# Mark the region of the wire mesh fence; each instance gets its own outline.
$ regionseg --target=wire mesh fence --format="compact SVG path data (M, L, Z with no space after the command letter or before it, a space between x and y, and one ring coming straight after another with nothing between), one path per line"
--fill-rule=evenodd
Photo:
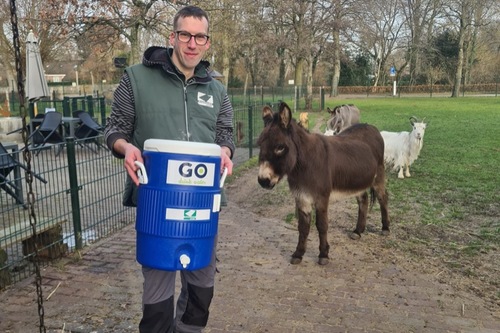
M40 258L46 264L52 260L73 252L95 241L106 237L135 221L135 209L122 206L122 191L126 175L121 161L113 157L111 153L104 148L97 149L97 153L87 148L93 142L75 141L71 139L65 143L42 150L39 154L32 154L31 169L48 182L45 183L33 177L31 192L26 181L26 173L19 167L8 170L0 166L0 289L34 274L33 260L36 247ZM239 159L251 158L256 155L258 137L264 126L261 112L264 105L270 105L275 110L283 99L293 108L298 110L302 108L304 92L296 87L285 89L256 87L251 93L246 94L233 90L228 91L234 110L234 141L240 153ZM110 105L102 97L96 98L86 97L84 98L68 98L58 104L50 101L38 102L38 111L53 107L70 116L75 110L87 110L104 126ZM314 97L313 104L320 110L324 108L325 89L317 89L313 91ZM13 143L7 153L23 164L23 156L20 152L20 145ZM27 197L33 198L36 221L31 218L27 203ZM10 186L13 190L14 195L22 198L21 202L6 191L4 186ZM497 95L498 85L490 85L487 90ZM33 237L33 224L35 222L37 237ZM242 156L241 151L248 152L248 156ZM63 149L59 155L54 152L59 149ZM362 91L365 87L358 87ZM375 92L366 90L371 94Z
M72 137L62 144L47 146L39 152L31 151L31 170L47 182L33 178L31 192L26 179L26 173L18 167L5 175L5 179L18 187L17 194L24 202L20 202L6 191L0 189L0 289L34 274L34 254L36 248L42 265L73 252L95 241L106 237L135 221L135 209L122 206L122 193L126 175L124 170L122 161L117 159L103 146L94 145L93 139L75 141ZM264 104L274 105L280 101L268 99L239 104L234 107L235 142L238 148L248 152L248 156L238 156L242 160L252 157L258 136L263 128L261 113ZM24 164L21 144L10 143L8 154ZM31 218L27 197L33 198L36 221ZM37 236L33 237L33 223L35 224ZM95 147L96 151L88 149L87 145ZM103 139L100 135L97 139L102 143Z
M11 172L6 179L22 186L16 190L24 202L19 202L5 191L0 189L0 289L34 274L33 260L36 247L42 264L63 256L107 236L131 223L135 220L135 209L122 206L121 199L125 175L122 161L115 159L106 148L99 148L96 153L70 139L62 147L53 146L43 150L37 155L32 153L31 169L48 182L44 183L37 178L33 178L31 192L26 180L26 172L17 172L18 178ZM27 200L28 196L34 199L35 220L31 215ZM23 155L16 151L10 153L23 163ZM33 237L33 222L36 227L37 237ZM54 152L61 147L62 152L58 155Z

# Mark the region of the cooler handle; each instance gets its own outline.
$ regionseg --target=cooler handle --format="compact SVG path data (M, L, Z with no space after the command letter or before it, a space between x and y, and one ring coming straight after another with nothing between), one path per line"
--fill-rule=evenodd
M139 179L139 183L142 184L148 184L148 178L144 164L138 161L133 162L140 168L137 170L137 174Z
M227 167L225 167L221 176L220 183L220 188L223 188L224 184L228 171Z

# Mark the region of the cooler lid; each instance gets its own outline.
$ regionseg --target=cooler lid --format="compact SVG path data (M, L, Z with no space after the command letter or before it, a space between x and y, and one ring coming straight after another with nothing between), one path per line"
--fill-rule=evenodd
M194 142L173 140L153 139L149 139L144 142L144 150L150 151L170 153L183 154L193 155L210 156L221 156L221 149L219 145L212 143L208 143Z

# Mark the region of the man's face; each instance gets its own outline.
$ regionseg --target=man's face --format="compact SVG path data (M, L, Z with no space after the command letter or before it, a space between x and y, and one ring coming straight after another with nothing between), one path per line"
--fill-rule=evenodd
M194 73L194 69L202 59L205 53L210 48L210 43L209 39L205 45L198 45L195 40L195 37L190 38L188 42L182 42L179 38L178 33L172 32L169 39L170 43L174 47L173 61L180 71L183 72L186 78L190 78ZM188 34L195 35L208 35L208 21L204 18L200 20L200 19L193 17L187 17L183 18L179 18L176 29L177 32L181 31Z

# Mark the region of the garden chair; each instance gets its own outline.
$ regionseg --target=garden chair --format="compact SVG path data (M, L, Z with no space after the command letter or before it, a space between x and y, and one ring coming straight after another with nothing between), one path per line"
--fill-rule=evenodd
M84 146L96 153L98 152L87 144L93 143L98 147L96 148L105 147L99 142L98 137L103 133L103 127L95 121L89 113L85 111L80 110L72 112L74 117L78 117L81 121L81 125L77 128L75 132L76 142L83 147Z
M45 114L41 113L38 113L33 119L36 121L31 120L31 124L26 125L28 136L30 135L32 131L36 130L37 127L39 127L44 118ZM22 127L6 133L7 135L21 132L23 128Z
M23 164L17 161L7 150L0 142L0 187L8 194L16 200L16 203L24 205L24 201L22 197L22 189L16 184L16 180L9 179L9 174L16 168L22 168L23 170L27 170L27 167ZM48 182L44 178L37 174L33 172L33 176L41 181L46 184Z
M62 135L58 131L62 123L62 114L58 112L49 112L45 114L42 122L38 128L28 137L28 140L31 140L31 145L34 149L38 149L36 155L38 155L42 149L48 144L55 144L59 147L56 150L56 157L62 150L62 145L65 141Z

